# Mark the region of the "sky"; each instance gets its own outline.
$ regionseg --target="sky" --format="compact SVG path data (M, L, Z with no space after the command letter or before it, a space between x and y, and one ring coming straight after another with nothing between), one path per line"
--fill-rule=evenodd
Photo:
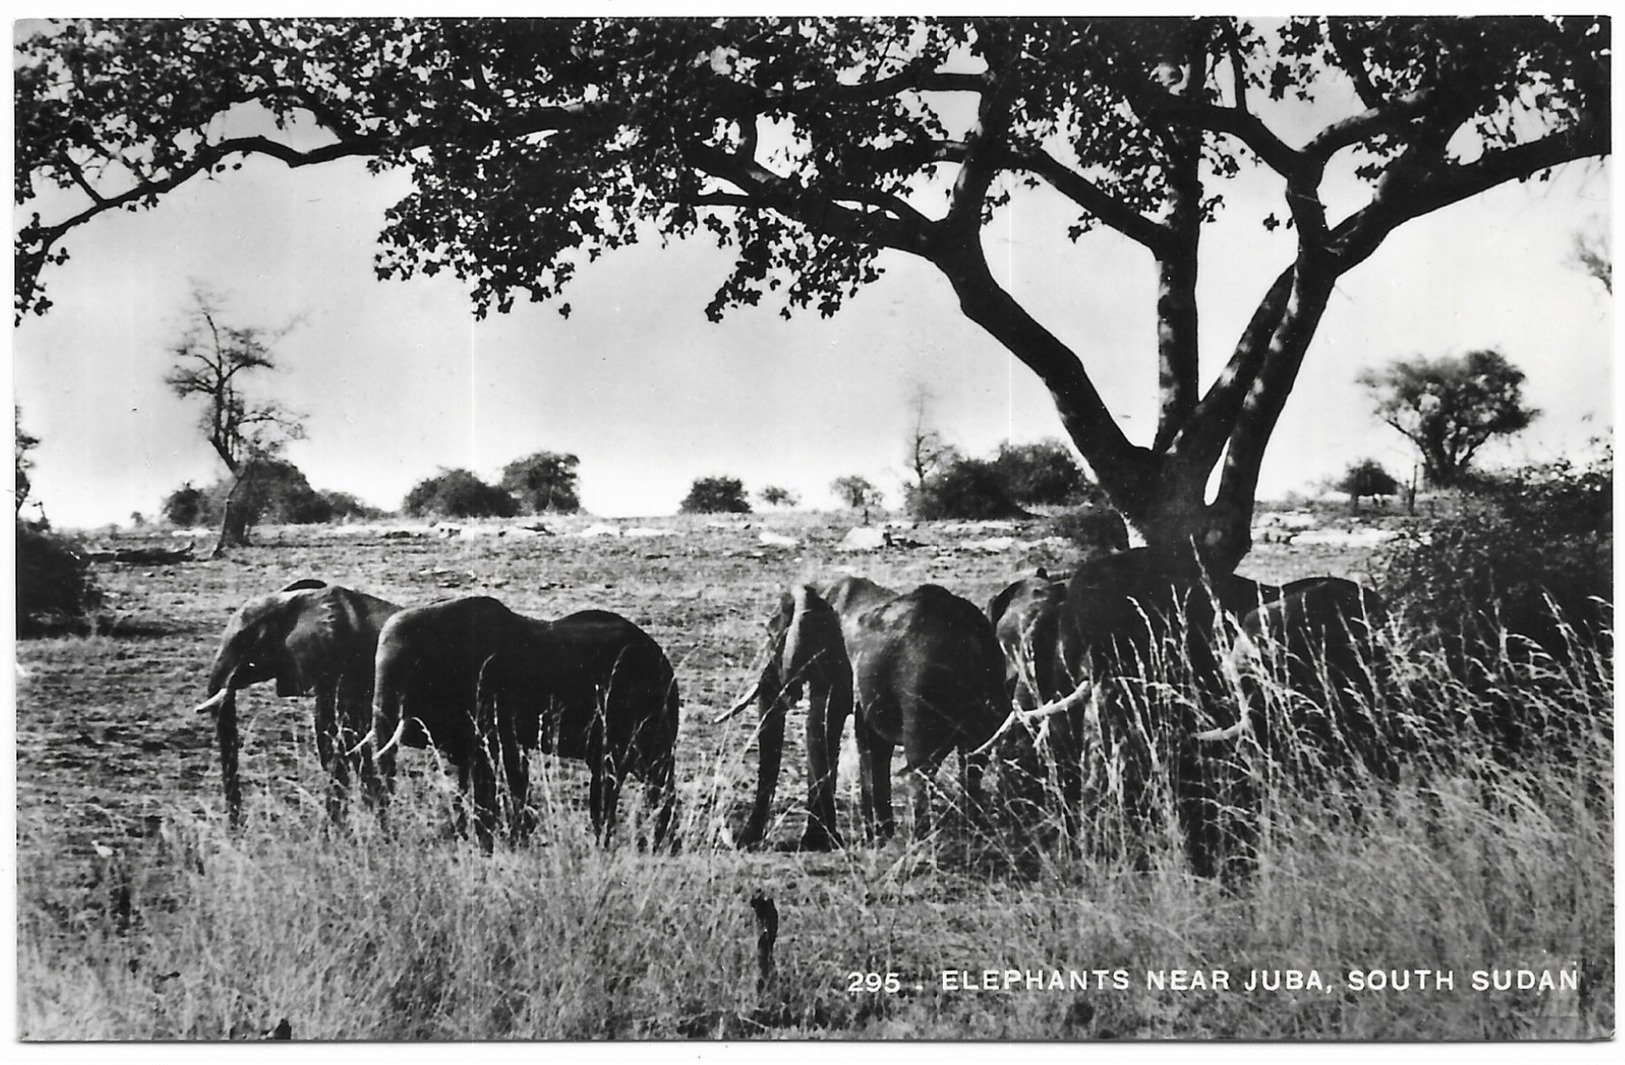
M477 322L461 283L449 277L377 282L372 262L385 210L410 188L404 172L372 178L357 161L294 170L259 159L214 180L189 182L150 211L101 217L66 239L73 259L45 274L53 308L12 330L13 386L24 430L37 437L32 497L57 527L93 527L153 515L175 487L215 482L224 471L195 425L199 411L162 384L196 284L223 293L228 321L272 329L296 323L274 347L279 367L248 389L304 414L306 436L285 451L314 484L393 510L418 480L457 466L494 481L505 463L540 449L577 454L583 507L604 517L672 514L696 476L738 476L753 495L768 484L792 489L806 508L834 507L830 480L855 473L874 481L897 507L920 392L928 424L967 454L1064 435L1050 399L1031 373L961 314L946 283L931 267L896 253L881 258L886 273L831 320L802 312L785 322L769 300L711 324L702 312L729 264L706 240L663 246L656 237L583 268L565 297L573 313L534 303ZM1540 461L1575 452L1612 429L1611 308L1606 290L1571 263L1574 232L1610 226L1611 166L1591 161L1566 168L1548 182L1511 185L1411 223L1340 282L1263 464L1261 496L1308 491L1368 456L1405 480L1414 460L1405 439L1376 421L1357 374L1399 358L1495 348L1528 373L1524 399L1544 413L1527 432L1484 451L1485 463ZM1056 197L1018 198L983 236L996 274L1053 331L1074 346L1131 438L1147 444L1154 425L1154 271L1148 254L1108 232L1071 244L1061 236L1072 218ZM1227 188L1228 210L1204 239L1200 291L1204 370L1216 374L1266 287L1291 256L1289 238L1260 224L1281 202L1263 176Z

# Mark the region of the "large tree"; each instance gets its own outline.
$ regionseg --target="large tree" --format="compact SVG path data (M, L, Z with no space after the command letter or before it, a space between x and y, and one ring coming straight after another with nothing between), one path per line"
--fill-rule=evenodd
M1439 488L1462 483L1475 456L1490 439L1523 430L1540 412L1522 404L1524 373L1497 351L1479 350L1459 357L1398 359L1380 371L1362 373L1357 380L1374 394L1376 416L1409 439L1418 450L1427 482Z
M653 229L674 237L704 232L737 253L736 266L706 310L713 316L772 292L785 306L829 314L884 267L883 251L914 255L940 270L966 314L1040 377L1065 428L1117 508L1155 544L1198 538L1223 565L1243 556L1262 457L1336 283L1404 223L1501 185L1609 151L1610 31L1606 18L1294 18L1269 22L1206 17L1109 19L307 20L70 22L25 37L16 64L17 200L50 185L82 195L78 209L26 222L17 237L17 314L45 308L40 270L63 259L62 238L103 212L153 205L174 186L257 154L300 167L350 156L410 170L416 187L386 218L377 268L383 278L450 269L467 282L478 312L558 295L580 265ZM1091 338L1058 338L994 276L983 236L1013 198L1038 192L1071 202L1073 239L1104 226L1148 252L1157 282L1154 359L1160 410L1152 440L1136 444L1118 426L1081 362ZM1295 244L1215 378L1203 383L1198 355L1198 250L1228 182L1245 166L1271 170L1283 189L1276 222L1292 227ZM1328 210L1328 186L1358 180L1364 199L1345 214ZM276 117L264 132L220 119L256 105Z
M259 517L255 477L280 465L270 461L289 440L303 437L302 417L273 400L252 400L245 389L246 377L277 368L272 345L286 332L231 324L225 315L221 296L196 286L182 333L171 349L172 365L164 380L177 397L202 402L198 427L231 476L231 485L223 506L221 531L214 553L221 556L230 546L246 546L249 541L248 528Z

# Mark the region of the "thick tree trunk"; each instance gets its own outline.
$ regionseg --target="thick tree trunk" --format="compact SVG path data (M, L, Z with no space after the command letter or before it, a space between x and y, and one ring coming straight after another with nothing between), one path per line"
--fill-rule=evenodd
M211 557L221 558L233 547L245 547L250 545L249 527L254 516L248 501L251 467L246 465L239 473L225 502L220 533Z

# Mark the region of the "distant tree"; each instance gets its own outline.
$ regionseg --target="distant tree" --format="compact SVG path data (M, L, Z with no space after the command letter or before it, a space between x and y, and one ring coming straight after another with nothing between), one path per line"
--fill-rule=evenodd
M524 510L530 513L574 513L580 510L577 468L580 460L573 454L541 451L508 463L504 468L500 486L514 496Z
M1003 473L994 461L961 458L927 478L925 484L916 488L911 486L908 495L909 512L916 518L924 520L956 519L961 520L987 520L1023 517L1028 514L1011 496Z
M1461 484L1476 453L1490 438L1517 432L1528 426L1540 411L1523 406L1521 388L1526 375L1495 350L1478 350L1461 357L1424 358L1395 361L1381 371L1362 373L1357 380L1374 394L1376 415L1413 442L1419 452L1427 481L1438 488Z
M318 494L323 498L331 513L330 520L364 519L369 520L386 516L384 509L368 505L352 494L340 491L322 491Z
M165 498L161 505L161 513L164 519L177 526L190 527L212 523L218 520L218 512L214 509L207 493L188 482Z
M555 297L604 253L656 232L672 247L696 235L724 247L735 261L705 309L710 318L765 301L831 316L903 255L938 273L960 312L1035 374L1110 500L1153 546L1202 542L1215 565L1230 570L1246 553L1264 451L1297 383L1326 372L1305 361L1344 279L1414 220L1611 151L1611 24L1605 16L1373 17L907 17L903 18L239 19L74 20L16 38L14 49L15 316L46 310L41 271L62 268L66 239L106 214L156 207L196 178L225 180L243 157L410 172L381 229L376 273L386 279L455 272L481 314ZM1057 247L1110 230L1119 271L1137 270L1154 322L1138 350L1108 355L1092 330L1068 344L990 259L995 234L1040 201ZM1226 350L1206 350L1203 258L1252 238L1235 210L1277 231L1285 244ZM1128 438L1089 369L1132 359L1155 394L1155 426L1143 442ZM1076 260L1046 251L1046 270L1077 270ZM1265 208L1245 184L1257 174L1271 192Z
M682 513L750 513L752 508L747 500L741 479L723 476L697 478L693 481L689 492L679 506Z
M913 397L914 416L908 456L909 471L914 477L915 487L922 486L931 475L961 457L957 448L947 443L940 432L928 427L926 412L932 395L924 385L916 387Z
M186 325L171 351L174 364L164 380L182 400L198 397L204 404L198 427L234 479L221 516L221 532L214 554L223 554L228 547L247 545L253 514L241 499L252 491L253 460L272 457L288 440L304 437L300 416L273 401L251 402L244 393L241 379L257 371L275 369L276 363L270 347L292 327L273 332L228 324L222 314L222 297L201 287L194 287Z
M791 490L778 486L769 486L762 488L758 493L758 497L764 505L776 507L795 507L799 502L799 496Z
M16 471L16 484L14 501L16 514L20 516L20 512L31 490L31 480L29 472L34 467L30 454L40 443L39 439L24 431L21 425L20 406L14 406L15 441L14 448Z
M220 509L235 505L243 509L250 524L311 524L329 522L333 516L333 508L326 498L312 488L303 472L290 462L278 458L260 457L249 462L238 482L246 487L239 489L223 481L215 490L223 492Z
M1401 487L1398 481L1391 475L1375 459L1365 459L1350 465L1343 475L1333 486L1336 490L1348 494L1352 505L1357 506L1361 498L1375 498L1392 496L1399 492Z
M865 478L855 475L848 475L831 481L830 489L845 507L863 510L866 521L870 509L882 507L884 500L883 493Z
M1057 439L1048 439L1035 443L1022 445L1002 444L992 463L1011 499L1022 504L1049 505L1071 505L1105 498L1088 479L1069 446Z
M514 516L520 511L517 501L504 489L486 483L465 469L451 469L421 481L410 490L403 504L404 513L414 516L429 515L460 518Z

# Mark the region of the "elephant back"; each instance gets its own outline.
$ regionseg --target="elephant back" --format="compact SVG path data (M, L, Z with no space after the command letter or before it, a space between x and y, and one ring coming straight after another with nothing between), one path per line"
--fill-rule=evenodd
M980 742L997 730L1007 714L1004 657L990 621L974 604L936 585L923 585L867 613L866 620L872 632L885 634L885 639L897 642L898 654L874 656L913 676L892 679L894 684L907 689L927 704L955 707L951 716Z
M566 756L585 757L587 739L597 715L602 713L608 745L632 759L628 767L641 772L653 758L668 756L677 734L680 700L673 666L657 641L633 622L611 611L593 609L574 613L542 625L538 633L542 649L534 671L542 705L537 725L542 747Z

